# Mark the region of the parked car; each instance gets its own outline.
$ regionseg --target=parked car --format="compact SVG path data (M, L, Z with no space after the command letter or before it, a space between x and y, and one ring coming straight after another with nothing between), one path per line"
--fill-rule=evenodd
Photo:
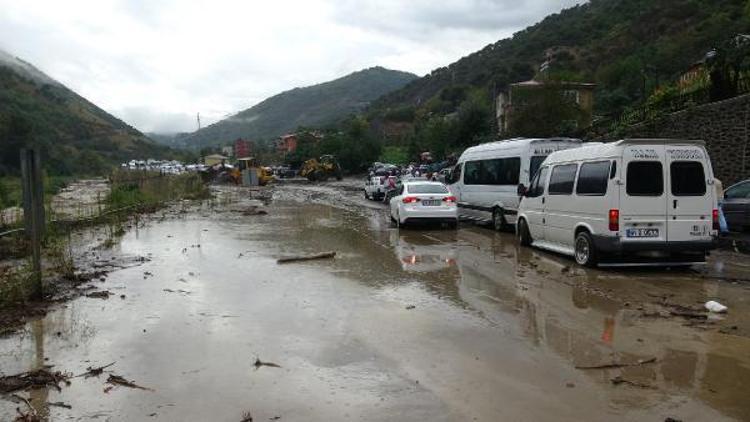
M445 184L439 182L417 181L407 181L402 184L390 202L390 218L399 225L422 222L446 223L455 228L458 222L458 216L455 197L451 193Z
M520 138L483 144L467 149L461 156L451 172L448 183L452 192L457 197L460 218L492 223L496 231L515 226L518 207L520 201L519 188L525 188L544 160L551 153L561 150L579 147L583 144L579 139L562 138L540 139L531 139Z
M714 178L709 157L702 141L658 140L643 139L591 144L577 149L556 152L547 157L525 193L519 209L517 232L521 244L534 246L574 257L579 265L594 266L604 257L627 257L630 263L637 258L647 257L651 263L690 264L704 261L708 251L713 248L719 225L717 204L713 187Z
M386 187L385 183L387 179L387 176L368 176L365 182L364 191L364 195L366 199L377 200L382 200L386 192Z
M724 198L722 202L722 209L729 231L744 231L750 228L750 180L745 180L731 186L724 191Z

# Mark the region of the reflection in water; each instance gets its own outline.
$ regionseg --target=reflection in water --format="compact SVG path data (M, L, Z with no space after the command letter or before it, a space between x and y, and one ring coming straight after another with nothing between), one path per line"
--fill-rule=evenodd
M656 357L658 363L589 374L596 379L602 375L610 375L602 380L609 386L609 377L617 375L629 380L656 387L661 391L670 391L691 395L732 417L750 420L750 383L750 353L745 353L741 362L732 350L740 345L750 345L746 338L734 338L713 332L703 332L683 325L682 319L652 320L641 318L639 312L624 307L622 302L601 292L618 288L647 302L652 284L663 288L663 274L657 273L657 277L621 277L593 270L560 270L571 264L556 257L516 246L495 238L504 236L471 230L459 235L459 239L481 247L465 246L457 248L457 266L460 272L459 291L461 299L488 319L501 324L508 321L508 314L517 316L519 325L510 327L513 334L527 338L535 345L543 345L566 359L574 366L585 366L613 362L629 362ZM710 288L698 284L698 292ZM648 399L635 405L647 405ZM562 275L574 271L576 275ZM650 398L657 401L658 394Z
M39 319L31 322L32 337L33 335L35 349L34 370L43 369L46 365L45 361L44 334L44 319ZM37 414L43 421L47 421L49 416L48 398L49 394L49 386L44 386L46 387L30 390L30 402Z

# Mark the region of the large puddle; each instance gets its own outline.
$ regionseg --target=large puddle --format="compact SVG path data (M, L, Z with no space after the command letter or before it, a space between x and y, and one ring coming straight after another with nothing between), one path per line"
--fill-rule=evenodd
M719 281L710 277L743 273L742 263L717 260L705 271L590 271L577 268L568 260L517 246L512 236L469 225L457 231L433 229L399 230L390 226L380 206L360 200L356 191L294 188L280 187L267 215L250 216L222 209L224 205L181 213L128 232L115 248L127 255L152 257L150 262L111 273L102 287L114 293L108 300L81 297L27 325L22 334L0 339L1 372L6 375L54 364L54 369L80 375L88 367L116 363L106 369L151 390L134 389L106 384L107 376L71 378L71 386L21 393L48 420L238 420L248 410L256 421L403 420L423 421L508 420L663 420L668 417L686 420L750 420L750 350L747 284ZM731 308L724 320L699 322L663 315L664 303L696 304L717 297ZM278 265L276 257L330 251L338 252L334 260ZM0 399L0 420L12 419L19 404ZM575 369L585 366L655 360L655 362L612 369ZM282 367L254 366L256 358ZM47 404L65 402L71 410Z

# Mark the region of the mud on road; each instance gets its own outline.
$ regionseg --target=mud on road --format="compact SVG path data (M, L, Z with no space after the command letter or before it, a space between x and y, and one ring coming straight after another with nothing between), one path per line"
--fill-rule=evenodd
M566 258L518 246L513 236L468 224L454 230L436 228L398 229L390 224L383 205L365 200L356 180L326 184L284 183L263 191L222 187L213 201L174 207L129 230L109 252L114 255L149 257L141 265L115 270L98 287L112 293L107 298L82 296L25 325L23 332L0 338L0 375L11 375L44 368L74 375L115 362L96 376L70 377L70 384L17 392L41 418L51 420L241 420L246 412L256 420L309 421L350 420L384 421L611 420L750 420L750 266L745 255L718 251L705 266L682 270L592 270L579 268ZM0 420L12 419L28 405L9 394L0 398ZM314 254L331 250L337 253L334 259L278 265L278 257ZM730 307L726 316L705 314L701 305L712 298ZM108 382L111 376L136 384L141 389Z

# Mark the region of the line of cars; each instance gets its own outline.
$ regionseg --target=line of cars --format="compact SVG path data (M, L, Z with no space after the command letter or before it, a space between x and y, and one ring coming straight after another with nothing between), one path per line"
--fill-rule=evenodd
M655 139L631 139L608 143L584 143L579 139L555 138L551 139L513 139L480 145L466 150L446 178L447 192L442 192L443 198L451 198L439 204L446 214L430 213L437 205L431 197L426 204L421 204L422 198L412 194L411 184L422 187L424 181L405 182L390 205L390 216L401 224L432 217L443 219L450 209L455 210L456 218L490 223L495 229L515 229L520 243L571 256L581 265L590 266L601 264L655 264L688 265L703 261L714 246L719 227L716 185L709 157L702 141ZM750 191L750 185L742 188Z

